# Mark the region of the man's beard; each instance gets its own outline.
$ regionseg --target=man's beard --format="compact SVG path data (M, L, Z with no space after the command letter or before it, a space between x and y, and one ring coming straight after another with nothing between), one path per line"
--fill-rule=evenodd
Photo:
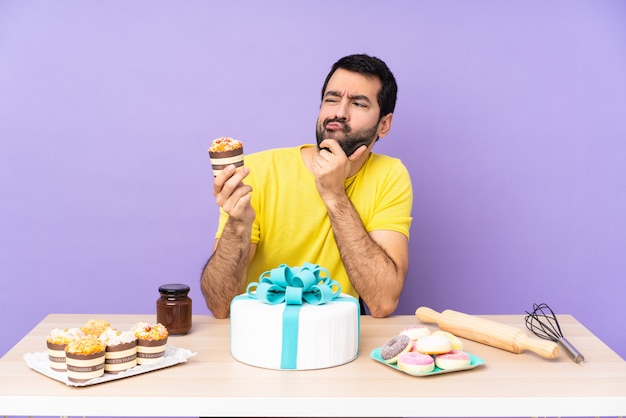
M369 146L373 141L377 139L377 134L378 124L376 124L372 127L353 132L350 126L346 124L343 120L334 118L335 119L327 119L322 122L318 122L316 129L316 136L318 148L320 148L320 143L326 139L335 139L348 157L354 153L358 148L364 145ZM342 131L326 131L326 125L332 122L336 122L342 125ZM337 137L336 134L340 133L343 132L343 137Z

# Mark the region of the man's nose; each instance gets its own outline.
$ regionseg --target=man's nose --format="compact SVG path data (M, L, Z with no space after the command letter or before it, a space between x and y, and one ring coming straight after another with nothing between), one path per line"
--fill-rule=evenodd
M346 100L341 100L341 101L335 109L335 118L337 119L346 121L349 120L349 102Z

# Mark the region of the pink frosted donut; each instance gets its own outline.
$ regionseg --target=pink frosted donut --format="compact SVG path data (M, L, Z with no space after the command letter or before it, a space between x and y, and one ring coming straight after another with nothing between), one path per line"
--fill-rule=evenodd
M409 374L420 374L432 372L434 370L435 364L433 358L429 355L419 353L415 352L402 353L398 358L397 363L399 369L404 371Z
M407 328L400 332L401 335L405 335L409 336L410 339L414 341L424 336L430 335L431 333L430 329L428 327L424 326L417 326L413 327Z
M411 347L411 341L409 337L405 335L397 335L389 340L385 343L381 350L381 358L386 362L390 364L395 364L397 361L399 355L409 351Z
M452 350L451 343L449 339L443 336L435 336L431 335L420 338L416 342L416 350L421 353L433 355L434 354L440 354L449 352Z
M467 366L471 364L471 359L469 355L465 352L461 350L452 350L450 353L440 354L435 357L435 364L439 369L447 370L459 368Z

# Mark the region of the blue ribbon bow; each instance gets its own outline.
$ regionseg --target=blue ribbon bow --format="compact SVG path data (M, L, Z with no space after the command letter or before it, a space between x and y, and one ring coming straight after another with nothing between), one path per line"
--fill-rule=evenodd
M278 267L263 273L259 278L259 282L253 282L248 285L246 291L249 297L267 304L279 304L284 302L288 305L300 305L305 301L310 304L315 305L325 304L338 297L341 293L341 287L339 283L331 279L327 269L318 265L306 262L300 267L292 267L282 264Z

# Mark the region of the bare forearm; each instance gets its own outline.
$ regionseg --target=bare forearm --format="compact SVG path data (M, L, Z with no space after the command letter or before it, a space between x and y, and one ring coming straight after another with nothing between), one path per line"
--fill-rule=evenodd
M201 287L207 306L216 318L228 318L232 298L242 292L244 287L250 252L250 227L228 222L225 226L223 233L212 255L204 267L201 278Z
M382 317L390 315L397 306L404 283L404 277L405 273L378 243L373 240L365 230L358 214L346 196L327 205L329 216L341 257L349 277L355 289L368 306L373 316Z

